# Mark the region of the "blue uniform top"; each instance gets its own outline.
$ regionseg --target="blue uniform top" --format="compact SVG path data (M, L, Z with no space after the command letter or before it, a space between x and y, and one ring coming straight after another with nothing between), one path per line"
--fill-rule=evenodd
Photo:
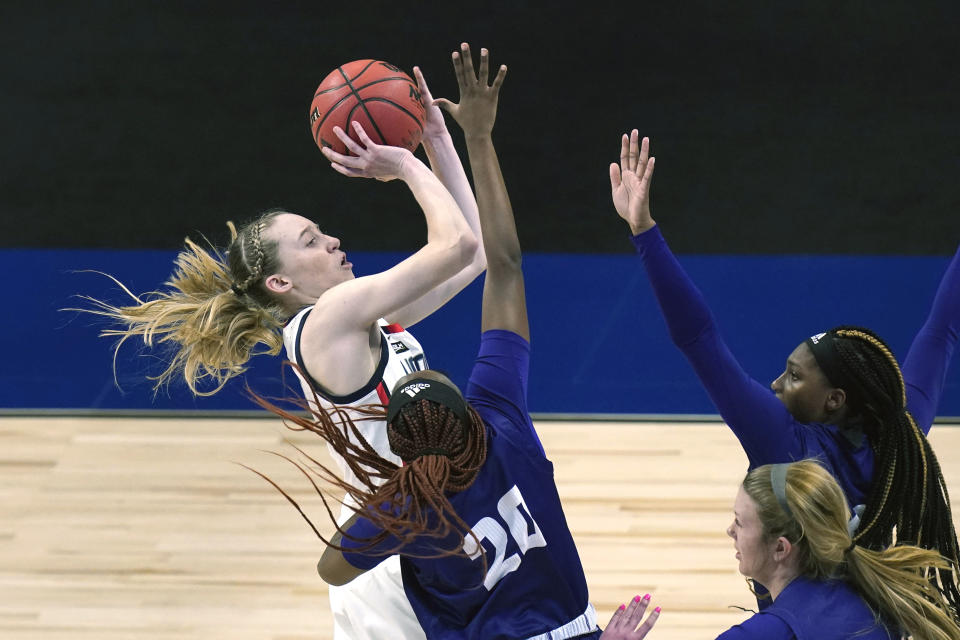
M859 640L892 640L901 636L889 627L877 623L873 612L866 603L848 583L839 580L815 581L801 576L796 578L786 586L771 606L718 636L717 640L846 640L852 638Z
M436 541L418 540L399 549L405 591L428 639L473 638L484 640L538 638L556 640L599 637L595 612L588 602L588 590L577 550L566 522L553 477L553 464L546 458L527 411L528 342L513 332L493 329L482 334L480 350L464 396L482 418L487 429L488 455L472 486L448 497L457 514L474 530L486 552L487 573L473 537L467 536L464 548L473 558L462 555L442 558L417 557L435 552ZM374 550L363 553L343 552L348 563L367 570L385 559ZM370 520L360 518L347 532L352 538L368 538L379 532ZM399 547L397 538L390 537L379 548L390 550ZM341 543L345 548L361 546L344 536Z
M766 385L757 382L745 372L724 343L714 319L702 296L673 255L656 226L632 238L645 267L673 341L686 356L720 414L739 440L748 458L751 469L765 464L787 462L817 457L838 481L851 506L864 503L873 475L874 455L865 437L859 432L846 432L835 425L798 422ZM925 435L932 425L950 360L960 335L960 253L959 249L939 286L930 315L915 339L901 367L907 388L907 407Z

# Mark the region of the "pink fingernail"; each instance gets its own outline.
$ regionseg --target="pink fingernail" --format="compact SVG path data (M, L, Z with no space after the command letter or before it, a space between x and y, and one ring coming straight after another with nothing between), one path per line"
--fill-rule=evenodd
M655 608L655 612L658 613L660 613L661 609L659 606Z
M623 610L625 609L625 605L623 604L621 604L618 610L622 611Z
M634 599L634 602L639 602L641 599L639 595L636 595Z
M646 594L643 599L645 600L649 600L651 596L649 595L651 594Z

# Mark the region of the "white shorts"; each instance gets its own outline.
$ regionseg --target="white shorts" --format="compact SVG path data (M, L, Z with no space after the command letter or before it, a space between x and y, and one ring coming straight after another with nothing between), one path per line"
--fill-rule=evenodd
M388 639L425 640L425 636L403 589L399 556L391 556L375 567L342 586L329 586L329 598L334 620L334 640L381 640Z

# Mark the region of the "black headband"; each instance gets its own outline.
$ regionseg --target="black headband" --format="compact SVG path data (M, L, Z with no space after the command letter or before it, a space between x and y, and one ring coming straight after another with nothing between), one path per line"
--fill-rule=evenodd
M425 399L449 408L465 424L469 423L467 406L459 391L447 384L431 378L420 377L408 380L405 384L394 391L387 408L386 422L390 423L394 420L404 406L412 402Z
M809 347L819 367L826 377L832 386L837 387L845 386L838 362L836 350L834 344L834 336L832 331L827 331L829 332L817 334L808 338L805 342Z

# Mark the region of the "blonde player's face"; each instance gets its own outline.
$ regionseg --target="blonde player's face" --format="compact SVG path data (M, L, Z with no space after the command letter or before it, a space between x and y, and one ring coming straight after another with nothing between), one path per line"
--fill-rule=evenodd
M278 257L283 276L293 284L293 289L301 297L316 299L325 291L335 285L353 278L352 264L346 258L346 254L340 248L340 242L337 238L324 234L315 223L304 217L290 213L281 213L274 218L265 233L277 242Z
M773 558L773 548L777 542L770 543L764 540L762 526L755 503L741 486L737 495L734 506L734 521L727 530L727 534L733 539L737 558L739 562L739 571L742 575L760 580L767 575L767 570L771 565Z

